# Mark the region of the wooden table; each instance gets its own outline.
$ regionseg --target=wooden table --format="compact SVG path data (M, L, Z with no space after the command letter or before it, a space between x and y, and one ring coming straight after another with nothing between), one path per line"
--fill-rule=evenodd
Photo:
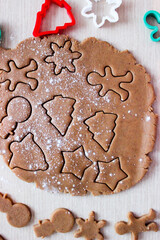
M33 217L29 226L22 229L17 229L10 226L7 222L4 214L0 213L0 233L8 240L31 240L36 239L33 232L32 225L38 222L38 220L48 218L53 210L60 207L64 207L73 211L76 216L87 218L90 211L94 210L98 215L99 219L106 219L108 223L104 230L104 234L107 239L126 240L131 239L129 235L120 236L115 233L114 228L114 224L120 220L126 220L127 212L131 210L140 215L148 212L151 207L159 213L157 217L160 218L160 137L160 129L158 125L157 141L153 152L151 155L153 161L147 174L141 182L132 188L119 194L111 196L104 196L94 197L90 195L85 197L74 197L64 194L52 194L35 188L35 184L29 184L18 179L3 162L2 159L0 163L0 191L4 193L8 193L12 196L14 200L22 202L29 205L33 211ZM160 115L160 43L152 43L149 37L150 31L144 27L143 20L143 16L146 11L153 9L160 12L160 4L159 0L123 0L123 4L118 10L120 18L119 22L115 24L106 23L101 29L96 29L91 19L87 19L81 16L81 10L86 4L86 0L68 0L68 3L72 6L77 22L76 26L68 29L64 32L77 39L82 40L91 36L97 37L110 43L121 50L127 49L131 51L139 63L145 66L147 70L151 75L157 98L154 107L156 113ZM14 47L22 40L31 36L35 21L36 13L40 8L43 0L0 0L0 25L3 31L3 41L2 46L7 48ZM47 239L63 240L73 239L73 232L66 234L56 234ZM148 232L138 239L156 240L160 240L160 233ZM61 21L57 15L57 21ZM157 222L160 222L158 218Z

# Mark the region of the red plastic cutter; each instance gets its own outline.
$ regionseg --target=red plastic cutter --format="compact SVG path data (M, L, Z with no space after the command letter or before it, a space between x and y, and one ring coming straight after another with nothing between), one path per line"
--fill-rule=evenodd
M68 5L68 3L63 0L45 0L45 2L42 6L41 11L37 13L37 17L35 27L33 32L33 36L35 37L47 35L52 34L57 34L59 31L60 30L66 29L68 26L72 26L75 25L75 19L72 13L71 9L72 9L70 5ZM45 18L47 10L50 8L51 3L53 3L57 5L62 8L65 8L67 11L67 13L71 20L71 21L72 22L66 23L62 26L57 26L55 30L51 31L40 32L40 29L43 18Z

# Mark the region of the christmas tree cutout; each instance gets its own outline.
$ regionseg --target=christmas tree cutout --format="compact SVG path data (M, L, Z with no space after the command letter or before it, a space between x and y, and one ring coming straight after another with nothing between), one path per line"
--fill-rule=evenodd
M92 116L86 120L85 119L85 123L88 127L88 129L93 135L93 139L102 147L104 151L108 151L112 141L115 135L114 130L116 126L116 124L115 122L117 118L117 114L105 113L102 111L100 112L96 112L94 116Z
M75 101L74 99L73 99L60 96L56 96L51 100L47 102L43 105L44 107L47 111L47 115L51 118L51 122L56 128L63 137L66 133L72 121L72 116L71 116L74 110L73 105L74 107Z

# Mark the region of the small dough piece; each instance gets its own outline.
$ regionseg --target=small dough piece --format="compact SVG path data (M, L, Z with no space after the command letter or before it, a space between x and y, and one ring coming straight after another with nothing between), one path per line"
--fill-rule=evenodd
M33 226L34 230L34 231L37 237L41 237L43 238L51 235L55 232L64 233L70 232L72 229L74 225L75 220L73 214L68 210L63 208L59 208L53 212L50 218L50 220L47 219L42 221L39 221L39 224Z
M0 236L0 240L5 240L1 235Z
M4 195L0 193L0 211L4 213L6 213L6 215L8 223L14 227L19 228L21 228L25 226L30 222L31 218L31 212L28 206L25 205L21 203L13 203L11 199L5 194Z
M73 216L71 212L69 210L65 209L57 209L52 215L50 219L53 224L56 231L62 233L66 233L70 231L73 227L75 221Z
M0 194L0 212L6 213L7 212L10 210L13 204L12 200L6 196L8 195L6 194L3 195L1 192Z
M52 221L51 223L50 220L46 219L47 220L39 221L39 224L35 225L34 224L34 228L33 226L36 237L40 237L44 238L49 236L53 234L55 231L53 227Z
M92 239L102 240L104 239L103 235L100 233L100 229L104 227L106 225L106 221L105 220L97 221L95 219L95 213L92 211L90 214L88 219L84 220L85 219L78 218L76 219L76 223L78 224L80 228L76 231L74 237L76 238L83 237L87 240L94 240Z
M14 204L7 214L7 220L11 226L12 225L14 227L20 228L24 227L29 223L31 218L31 214L30 210L26 205L19 203L15 204Z
M140 217L135 217L133 213L131 212L128 213L128 222L121 221L117 223L116 223L115 227L115 231L120 235L122 235L130 232L131 234L131 240L138 240L138 237L139 233L150 231L154 231L156 232L158 231L158 227L157 223L153 222L153 221L156 217L156 212L152 209L150 209L149 214L144 215Z

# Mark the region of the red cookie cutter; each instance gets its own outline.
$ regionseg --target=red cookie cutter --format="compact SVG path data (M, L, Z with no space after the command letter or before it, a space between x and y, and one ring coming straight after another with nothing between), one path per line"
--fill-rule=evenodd
M52 34L57 34L59 31L60 30L66 29L68 26L72 26L75 25L76 22L71 10L72 9L70 5L66 2L63 0L45 0L45 2L42 6L41 11L40 11L37 13L37 17L35 27L33 32L33 36L35 37L47 35ZM47 10L50 8L51 3L53 3L57 5L62 8L65 8L67 11L67 13L71 20L71 22L67 23L66 23L62 26L57 26L55 30L51 31L40 32L40 28L41 26L42 20L46 15Z

